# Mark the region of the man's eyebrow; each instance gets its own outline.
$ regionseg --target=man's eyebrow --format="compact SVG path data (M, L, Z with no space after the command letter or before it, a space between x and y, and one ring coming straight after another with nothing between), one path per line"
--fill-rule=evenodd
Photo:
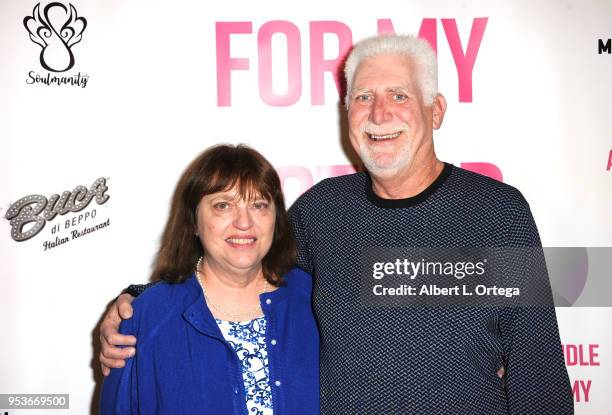
M409 85L395 85L397 86L392 86L385 88L385 91L390 92L405 92L409 89ZM351 95L354 95L360 93L371 93L373 89L369 88L355 88L351 91Z
M369 88L354 88L353 90L352 88L351 95L353 95L359 93L371 92L372 90Z

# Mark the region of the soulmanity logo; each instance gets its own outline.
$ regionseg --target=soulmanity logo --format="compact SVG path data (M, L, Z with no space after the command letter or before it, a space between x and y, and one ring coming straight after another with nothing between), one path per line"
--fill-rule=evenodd
M39 58L40 64L45 70L55 73L61 73L69 71L75 64L75 58L72 48L82 40L84 32L87 26L87 20L83 17L78 16L77 11L72 4L65 5L59 2L52 2L42 8L40 3L35 5L31 16L27 16L23 19L23 23L29 34L30 40L41 47ZM89 78L87 74L64 75L40 74L35 71L28 72L29 79L25 83L32 84L41 83L47 85L76 85L84 88Z

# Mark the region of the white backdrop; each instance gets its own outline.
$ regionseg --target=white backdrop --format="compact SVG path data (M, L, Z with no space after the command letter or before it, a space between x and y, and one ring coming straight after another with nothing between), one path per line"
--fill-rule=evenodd
M72 1L77 15L88 20L80 42L72 46L75 66L57 74L44 68L39 59L41 47L32 41L22 21L33 12L36 1L2 0L0 7L0 205L2 218L17 199L37 193L48 198L81 185L89 188L96 178L106 178L108 201L99 205L94 199L82 212L55 216L36 236L20 243L11 238L9 220L0 220L0 329L0 393L70 393L70 410L48 412L83 414L95 409L92 333L107 302L129 283L145 282L168 211L169 200L180 173L199 151L217 142L248 143L260 151L286 176L285 189L289 205L312 182L339 172L350 162L342 142L343 113L332 74L326 71L321 84L321 58L334 60L346 44L374 34L390 20L397 32L418 33L422 23L436 38L440 72L439 88L449 103L446 120L434 137L439 158L454 163L489 163L502 173L504 181L520 189L530 203L545 246L612 246L612 186L610 120L612 56L598 53L598 40L612 36L612 4L608 1L451 1L303 2L234 2L105 0ZM557 308L562 341L570 351L593 349L598 356L584 354L580 364L567 363L575 388L576 414L606 414L612 404L612 308ZM230 71L231 91L217 83L229 79L216 71L225 50L215 28L251 27L251 32L229 36L229 57L248 59L248 69ZM454 62L452 51L465 53L476 18L486 23L472 69ZM36 76L87 77L86 86L31 83ZM459 71L472 77L471 100L460 96ZM60 46L45 57L57 68L67 56ZM109 221L107 226L73 239L72 233ZM274 33L267 44L265 36L282 28L291 34ZM218 101L218 95L231 97L231 105ZM273 95L284 106L268 105ZM459 42L450 40L455 23ZM78 223L78 216L89 212L88 220ZM343 36L320 32L340 29ZM68 241L51 248L57 237ZM271 69L271 86L264 80Z

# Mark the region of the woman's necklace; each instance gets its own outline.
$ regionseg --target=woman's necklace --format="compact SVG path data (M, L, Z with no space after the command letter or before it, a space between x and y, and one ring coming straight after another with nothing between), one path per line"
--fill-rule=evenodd
M198 281L202 288L204 296L207 302L214 310L223 315L231 318L230 322L231 321L242 321L250 319L253 315L261 313L261 307L259 301L256 308L250 312L243 314L234 314L226 311L217 306L208 296L206 292L205 286L200 274L201 264L204 257L200 257L197 262L195 271ZM262 294L267 292L268 281L264 277L264 284Z

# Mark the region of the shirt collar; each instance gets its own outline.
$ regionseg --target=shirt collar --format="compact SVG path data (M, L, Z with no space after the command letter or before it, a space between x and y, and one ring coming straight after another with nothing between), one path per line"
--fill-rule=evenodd
M381 208L389 209L406 208L415 206L425 201L442 186L452 171L453 166L445 161L443 169L436 179L425 189L420 193L411 197L400 199L386 199L379 196L373 191L371 178L368 173L366 176L365 190L367 199L373 204Z

